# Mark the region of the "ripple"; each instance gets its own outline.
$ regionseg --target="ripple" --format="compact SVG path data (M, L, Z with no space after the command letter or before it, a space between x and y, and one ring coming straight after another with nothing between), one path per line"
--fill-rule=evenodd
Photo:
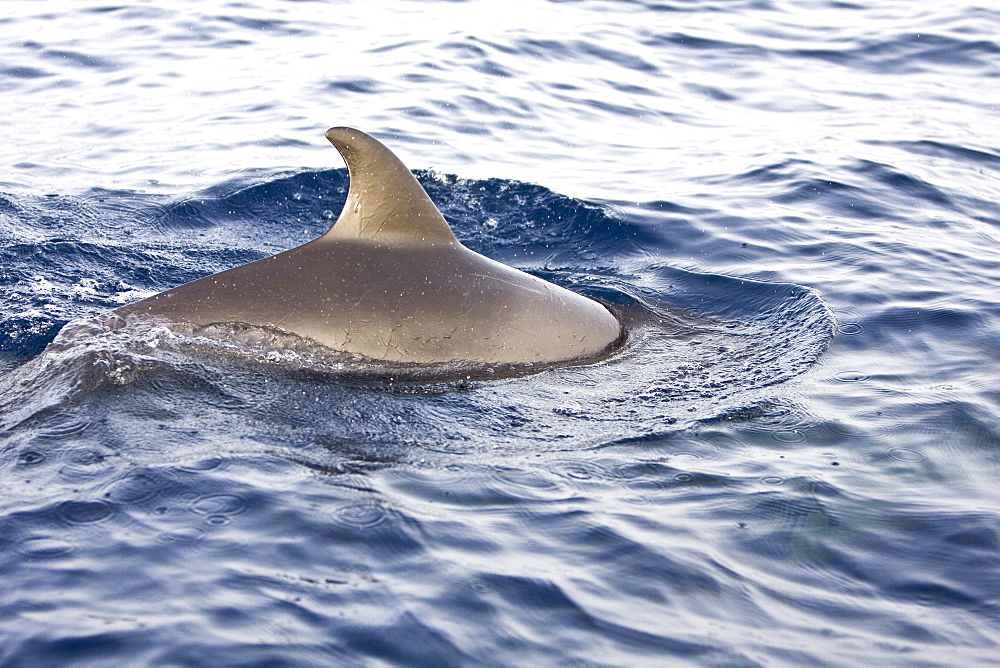
M466 467L458 464L452 464L438 468L433 468L429 463L426 469L401 469L390 472L389 477L398 488L426 499L440 501L444 497L451 497L453 493L460 495L469 489L477 487L474 483L469 483L470 476Z
M39 434L50 438L59 439L65 439L77 436L85 431L91 426L93 422L92 418L69 414L59 414L49 423L39 430Z
M64 463L58 468L57 473L60 478L72 482L81 482L92 481L115 474L115 468L108 463L108 453L88 445L75 445L70 442L61 446L61 458Z
M210 457L193 463L178 467L178 470L189 472L203 472L213 470L222 466L227 461L220 457Z
M227 409L245 408L247 405L245 401L221 389L212 383L199 378L161 373L152 377L147 381L149 385L165 397L174 397L178 400L184 400L188 398L194 393L198 393L199 401L207 405Z
M149 471L130 474L111 484L111 488L105 493L105 497L115 502L128 505L141 503L152 499L167 488L163 481Z
M595 387L598 385L598 381L589 374L585 372L572 369L564 372L564 378L575 386L585 388Z
M474 445L460 439L449 439L447 440L442 440L432 444L427 444L422 446L426 451L435 452L446 454L454 454L459 455L468 454L473 451Z
M789 430L785 431L775 431L770 433L771 438L782 443L799 443L805 441L805 436L802 431L794 430Z
M58 513L68 523L79 525L100 523L110 517L114 510L111 505L103 501L68 501L60 504Z
M617 477L602 465L587 461L558 461L550 464L551 471L557 475L563 478L576 481L595 481Z
M232 518L228 515L214 514L212 515L208 515L202 520L206 524L215 527L227 526L233 522Z
M78 547L72 543L58 538L46 537L33 537L22 541L16 548L17 552L25 558L38 560L45 559L55 559L67 556L75 552Z
M213 495L203 496L194 501L191 505L192 510L203 515L222 515L229 516L241 514L247 509L246 501L241 497L237 495L225 494L215 494Z
M215 395L209 396L204 398L205 404L224 409L240 409L247 408L249 404L241 398L225 392L218 391Z
M801 442L806 439L806 434L811 432L815 426L813 422L797 412L785 409L783 406L778 414L768 416L757 422L756 426L771 439L783 443L792 444Z
M487 582L476 580L468 583L468 588L479 594L489 594L495 592L495 588Z
M886 451L889 457L897 461L909 463L921 463L927 461L927 457L918 451L906 448L897 447L895 448L891 448Z
M206 533L204 529L197 527L185 527L159 534L156 538L156 542L164 545L177 544L185 545L198 543L205 539Z
M626 488L632 491L642 494L653 493L668 489L672 486L668 482L662 479L644 478L630 479L626 484Z
M725 458L728 450L733 444L731 439L720 439L713 433L709 438L696 438L692 437L686 438L678 445L678 449L671 453L669 459L671 465L693 464L708 461L716 461Z
M39 464L46 460L46 454L32 450L25 450L18 454L17 461L18 465L30 466Z
M860 382L868 380L871 377L863 372L855 371L843 371L835 374L834 379L840 382L848 383L851 382Z
M384 522L387 517L387 510L379 504L371 503L357 503L343 506L335 511L333 519L337 523L347 527L363 529L372 528Z
M551 490L559 487L555 481L536 470L506 467L491 467L488 472L489 476L506 488L511 486L537 490Z
M52 72L33 67L17 66L13 67L8 67L0 69L0 75L14 78L25 79L34 79L52 76Z

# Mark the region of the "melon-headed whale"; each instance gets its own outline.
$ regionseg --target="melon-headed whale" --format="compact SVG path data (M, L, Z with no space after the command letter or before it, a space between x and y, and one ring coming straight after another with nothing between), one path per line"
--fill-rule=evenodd
M198 325L241 323L276 328L316 341L332 349L389 362L511 364L558 362L592 357L608 351L621 336L621 325L608 309L595 301L485 257L463 246L414 176L392 152L373 137L354 129L336 126L325 134L346 161L350 182L346 203L336 222L322 236L291 250L195 280L115 310L121 316L146 314Z

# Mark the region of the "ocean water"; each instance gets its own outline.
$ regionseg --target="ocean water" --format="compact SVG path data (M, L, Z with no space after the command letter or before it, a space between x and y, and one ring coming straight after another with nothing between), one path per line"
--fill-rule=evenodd
M1000 146L1000 11L988 2L717 0L507 2L442 0L100 3L13 0L0 20L0 664L7 666L210 665L449 665L936 666L1000 664ZM213 337L158 328L90 332L63 327L183 282L293 247L322 233L338 215L348 184L343 164L322 133L331 125L355 126L383 140L413 169L466 246L604 302L627 324L628 342L608 360L511 377L395 376L377 368L343 368L251 336Z

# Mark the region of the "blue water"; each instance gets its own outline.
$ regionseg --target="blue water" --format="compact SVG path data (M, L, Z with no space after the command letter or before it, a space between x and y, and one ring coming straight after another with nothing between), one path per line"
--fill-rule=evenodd
M0 26L0 553L0 665L998 665L1000 658L1000 146L996 141L1000 11L985 2L492 2L167 2L129 4L8 2ZM339 212L348 180L338 155L321 135L330 125L353 125L382 139L413 169L466 246L605 302L626 322L630 337L621 352L597 363L498 379L386 375L378 369L342 368L312 350L278 348L251 336L216 338L159 328L109 332L62 327L194 278L296 246L323 232Z

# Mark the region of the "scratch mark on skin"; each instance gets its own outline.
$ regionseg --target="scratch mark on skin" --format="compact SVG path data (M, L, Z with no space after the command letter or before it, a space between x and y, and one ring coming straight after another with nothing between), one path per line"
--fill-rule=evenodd
M449 340L458 332L459 328L455 327L450 333L439 336L424 337L416 336L412 338L416 342L422 342L430 346L434 346L439 350L443 349L444 345L444 341Z

